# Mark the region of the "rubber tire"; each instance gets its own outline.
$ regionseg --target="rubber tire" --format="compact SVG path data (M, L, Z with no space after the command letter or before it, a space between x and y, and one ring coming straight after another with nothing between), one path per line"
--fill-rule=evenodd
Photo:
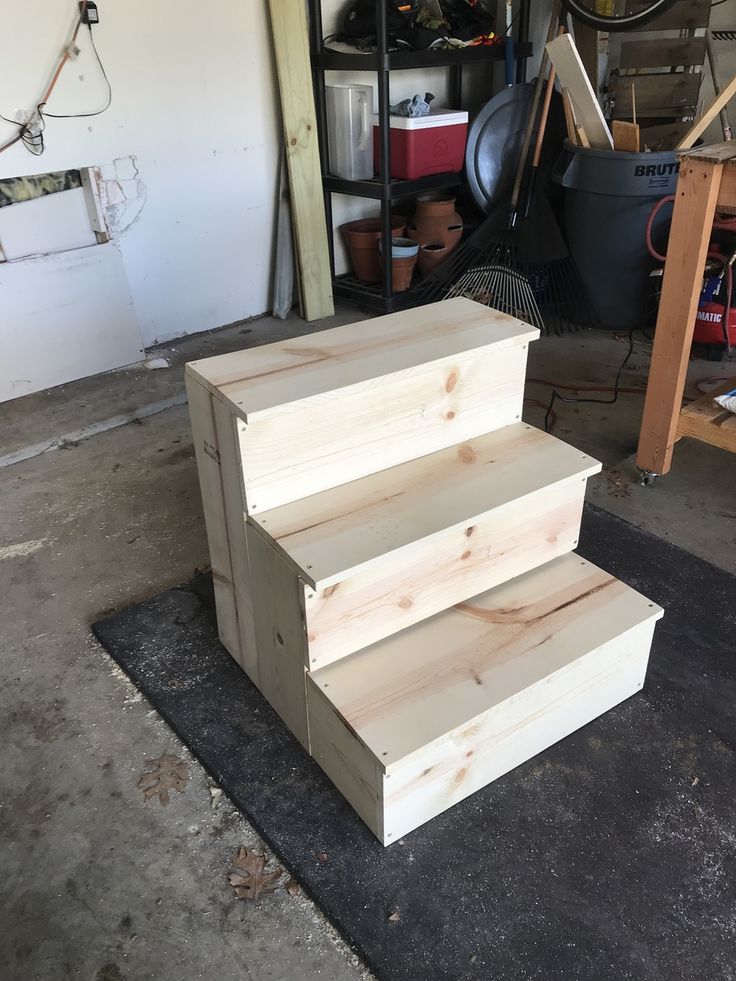
M677 0L654 0L650 6L637 13L615 17L610 17L593 13L586 5L578 0L562 0L563 6L571 15L574 19L590 27L601 31L614 32L620 32L638 29L656 17L665 12L674 4Z

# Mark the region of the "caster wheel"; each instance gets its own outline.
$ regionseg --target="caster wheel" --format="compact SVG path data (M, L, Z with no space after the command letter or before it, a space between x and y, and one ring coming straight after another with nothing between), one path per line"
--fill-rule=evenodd
M640 468L639 467L640 478L640 482L642 486L651 486L659 475Z

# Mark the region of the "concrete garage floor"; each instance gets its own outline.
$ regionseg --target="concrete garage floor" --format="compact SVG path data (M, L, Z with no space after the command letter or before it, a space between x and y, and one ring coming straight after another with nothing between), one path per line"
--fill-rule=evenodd
M0 469L3 521L0 530L0 586L5 605L0 683L0 835L0 900L4 913L0 941L0 976L8 981L81 977L98 981L129 979L360 979L369 975L306 896L291 897L284 889L257 903L237 902L226 879L237 846L261 847L258 838L90 635L89 624L102 614L182 582L207 564L207 549L181 370L186 361L360 318L345 309L330 322L309 326L295 318L283 323L266 318L187 339L152 352L172 359L172 368L158 371L135 367L71 384L0 407L2 462L21 459ZM590 482L588 499L733 572L736 537L736 457L689 441L677 446L673 473L647 489L638 485L632 462L643 398L624 394L614 406L558 405L556 434L603 460L608 471ZM583 333L543 339L531 347L529 376L569 384L611 384L627 344L610 333ZM187 761L188 784L166 807L145 799L136 784L148 760L169 752ZM640 337L622 384L633 389L644 386L650 346ZM690 376L736 375L736 367L694 362ZM107 429L110 420L166 404L170 407L130 424ZM528 396L547 403L549 387L530 382ZM540 426L544 410L530 403L525 416ZM59 444L65 446L24 460L31 448ZM77 443L75 433L101 431Z

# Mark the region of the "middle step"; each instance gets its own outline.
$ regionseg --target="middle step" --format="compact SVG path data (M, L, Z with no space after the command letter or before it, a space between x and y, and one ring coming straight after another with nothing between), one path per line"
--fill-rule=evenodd
M602 468L599 462L553 437L521 422L426 456L248 518L248 548L253 567L272 571L254 583L254 603L272 622L261 624L261 639L278 659L295 657L294 644L302 646L297 656L308 671L320 668L572 550L577 544L586 480ZM278 578L283 592L298 596L299 603L279 603L270 595ZM292 651L284 651L284 637L290 638ZM292 573L293 583L283 581Z

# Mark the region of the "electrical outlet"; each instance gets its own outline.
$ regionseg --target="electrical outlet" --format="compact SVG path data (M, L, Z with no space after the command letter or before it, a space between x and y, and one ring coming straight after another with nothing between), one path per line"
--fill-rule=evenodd
M82 19L82 23L90 25L95 25L99 23L99 16L96 3L89 0L85 5L84 0L79 0L79 6Z

